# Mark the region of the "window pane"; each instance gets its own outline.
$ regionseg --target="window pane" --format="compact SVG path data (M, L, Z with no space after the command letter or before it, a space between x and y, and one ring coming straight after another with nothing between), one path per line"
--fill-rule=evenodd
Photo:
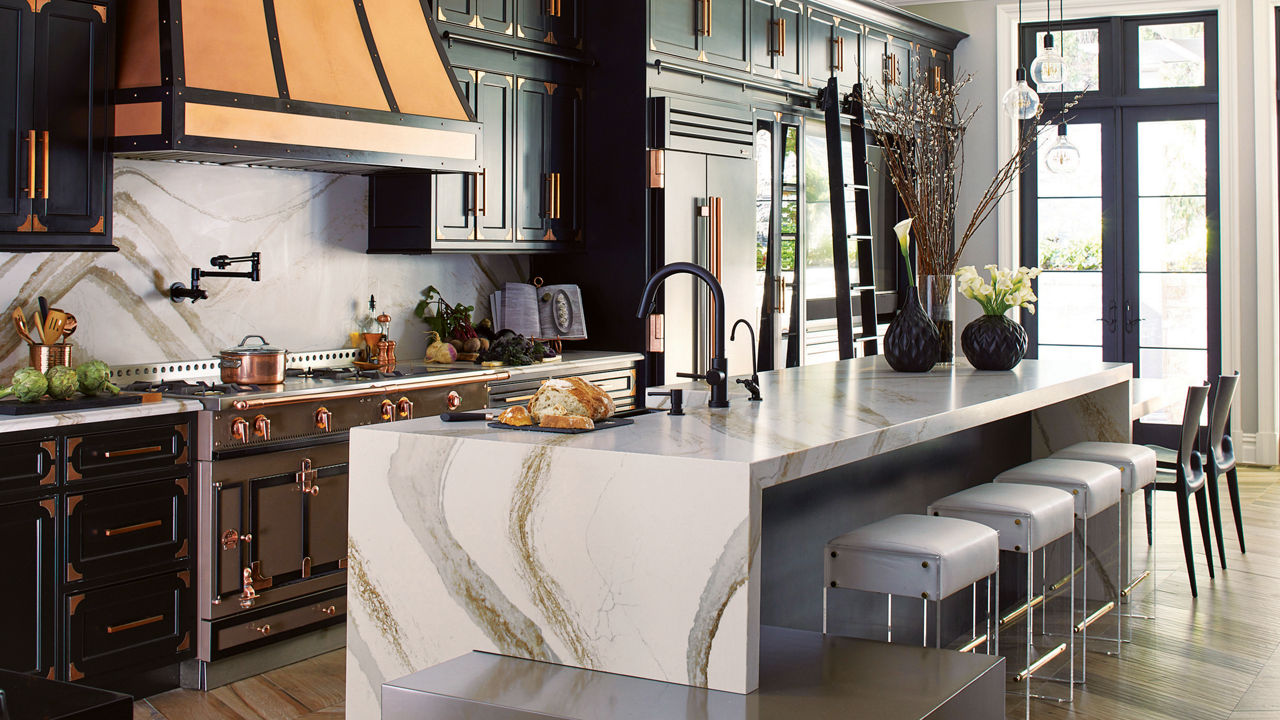
M1099 72L1099 30L1095 28L1067 30L1063 33L1055 32L1055 46L1063 56L1065 61L1064 82L1060 91L1075 93L1085 91L1095 91L1100 89ZM1043 47L1044 32L1036 33L1035 47L1037 52Z
M1078 345L1102 345L1102 323L1098 320L1102 315L1102 272L1043 272L1038 279L1038 294L1037 313L1039 333L1039 342Z
M1037 265L1046 270L1096 270L1101 268L1101 199L1093 198L1077 199L1043 199L1038 201L1038 225L1039 233Z
M1203 383L1207 376L1207 352L1203 350L1175 350L1142 348L1139 355L1140 369L1140 376L1144 378L1162 378L1175 380L1189 385Z
M1141 273L1139 282L1141 323L1140 344L1146 346L1193 348L1206 348L1207 308L1206 274L1200 273Z
M1078 347L1046 345L1042 344L1038 348L1038 360L1046 362L1060 364L1079 365L1085 363L1097 363L1103 360L1101 347Z
M1205 85L1204 22L1199 22L1140 26L1138 36L1139 88L1196 87Z
M1037 147L1037 180L1039 197L1100 197L1102 193L1101 186L1101 126L1095 123L1069 125L1067 139L1080 150L1080 165L1073 173L1061 174L1048 171L1046 164L1047 153L1058 141L1058 130L1056 126L1049 126L1041 129Z
M783 182L786 184L798 184L797 164L798 160L798 127L791 126L786 128L786 139L784 151Z
M1140 271L1205 272L1207 263L1207 219L1205 197L1155 197L1157 198L1139 198Z
M1140 122L1137 127L1139 175L1138 191L1140 196L1171 195L1204 195L1206 191L1206 156L1205 123L1203 119Z

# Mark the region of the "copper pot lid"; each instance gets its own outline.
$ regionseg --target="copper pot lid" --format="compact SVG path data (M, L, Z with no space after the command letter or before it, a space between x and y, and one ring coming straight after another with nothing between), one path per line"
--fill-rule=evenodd
M249 355L274 355L288 353L283 349L269 345L263 336L259 335L246 335L237 346L220 350L221 354L238 356ZM261 342L257 345L246 345L250 340L255 338Z

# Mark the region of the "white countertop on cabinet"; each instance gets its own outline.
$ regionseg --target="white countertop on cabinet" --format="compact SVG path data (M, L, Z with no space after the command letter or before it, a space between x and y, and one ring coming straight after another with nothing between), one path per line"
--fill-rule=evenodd
M204 407L199 401L166 399L159 402L125 405L95 409L63 412L53 412L16 416L0 416L0 434L20 431L98 423L155 416L175 414L200 410Z

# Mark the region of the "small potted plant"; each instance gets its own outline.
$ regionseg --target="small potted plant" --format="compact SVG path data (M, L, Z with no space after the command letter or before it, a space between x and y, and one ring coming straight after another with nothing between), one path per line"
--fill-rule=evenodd
M1002 269L993 264L985 266L990 276L989 281L983 279L973 265L958 268L956 277L961 294L979 303L985 314L966 325L961 337L961 347L969 362L978 370L1010 370L1022 360L1027 350L1027 335L1022 326L1005 314L1016 306L1034 314L1034 304L1038 299L1032 288L1032 280L1040 274L1041 269L1020 267L1016 270Z
M893 319L884 336L884 354L889 365L895 370L901 372L925 372L933 368L939 358L939 336L938 329L926 313L919 300L914 272L911 265L910 250L910 231L912 220L908 218L893 227L905 262L908 281L906 300Z

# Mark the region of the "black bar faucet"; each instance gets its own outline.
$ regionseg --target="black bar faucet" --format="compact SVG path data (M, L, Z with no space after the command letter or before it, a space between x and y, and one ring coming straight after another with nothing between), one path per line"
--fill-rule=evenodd
M744 386L750 393L750 401L761 401L756 350L756 338L754 329L748 320L740 318L733 325L730 335L730 341L734 341L737 328L744 324L750 334L752 357L752 372L750 378L738 378L736 382Z
M729 408L727 381L728 376L725 341L725 300L722 286L712 273L700 266L685 262L677 262L662 267L652 275L645 286L637 317L642 319L653 311L657 289L666 278L674 274L683 273L691 274L701 279L709 286L714 302L714 347L716 354L711 358L710 367L704 375L678 373L679 376L705 380L711 387L710 408Z

